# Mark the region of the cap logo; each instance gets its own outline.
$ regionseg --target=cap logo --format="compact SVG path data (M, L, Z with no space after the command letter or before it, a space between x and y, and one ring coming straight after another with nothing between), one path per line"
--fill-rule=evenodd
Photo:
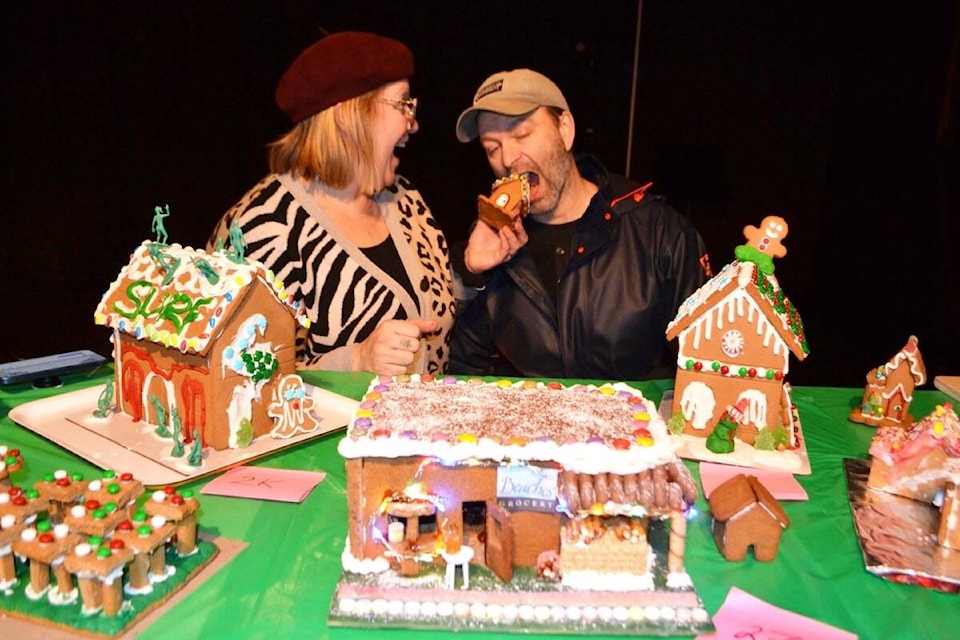
M480 88L477 92L474 99L474 105L483 98L492 93L494 93L502 90L503 86L503 79L499 79Z

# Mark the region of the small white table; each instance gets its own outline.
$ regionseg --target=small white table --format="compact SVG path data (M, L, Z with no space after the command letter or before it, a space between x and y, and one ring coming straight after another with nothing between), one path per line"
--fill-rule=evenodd
M445 587L450 590L454 589L456 569L458 565L462 567L463 580L462 589L469 589L469 563L472 559L474 555L474 551L472 547L464 545L455 553L442 552L442 556L446 562L445 583Z

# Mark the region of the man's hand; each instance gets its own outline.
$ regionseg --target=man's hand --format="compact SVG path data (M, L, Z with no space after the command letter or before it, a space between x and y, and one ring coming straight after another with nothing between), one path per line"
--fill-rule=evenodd
M528 241L528 237L522 225L522 221L518 218L512 226L504 226L498 232L488 225L481 222L475 225L470 235L464 255L464 264L471 273L480 273L491 269L511 259Z

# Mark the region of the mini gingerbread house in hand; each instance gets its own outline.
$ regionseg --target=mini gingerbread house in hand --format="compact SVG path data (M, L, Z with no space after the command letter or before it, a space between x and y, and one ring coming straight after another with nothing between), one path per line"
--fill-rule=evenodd
M926 383L926 370L918 346L917 336L910 336L905 346L886 363L873 369L867 374L862 403L850 413L849 420L872 426L901 426L911 424L913 420L908 411L915 387Z
M798 312L785 295L774 275L773 258L785 255L786 250L780 242L787 234L788 226L781 217L767 216L760 227L748 226L743 230L748 244L736 247L737 258L682 303L675 318L667 325L667 340L678 339L678 363L672 413L683 420L683 433L706 438L723 418L737 413L736 439L754 446L759 436L765 433L764 446L795 448L798 444L788 386L785 382L791 352L800 361L809 353L805 330Z
M516 220L527 215L529 206L530 174L525 173L509 175L501 178L494 182L490 196L478 195L478 218L497 231L504 226L512 227Z
M778 550L782 532L790 523L789 518L779 503L755 476L738 474L725 482L714 490L708 500L713 517L713 532L715 541L722 555L729 561L742 561L746 556L748 548L752 546L756 560L766 562L773 561Z

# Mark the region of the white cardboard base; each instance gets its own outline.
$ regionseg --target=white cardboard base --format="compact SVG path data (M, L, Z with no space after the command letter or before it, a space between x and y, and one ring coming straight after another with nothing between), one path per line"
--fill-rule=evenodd
M358 408L359 403L353 399L307 385L314 400L314 415L320 423L320 430L283 439L266 436L258 438L247 448L217 451L207 447L200 467L191 466L187 460L189 451L179 458L171 456L172 440L158 436L142 422L133 422L126 414L114 413L103 419L93 416L102 387L98 386L70 392L21 405L11 410L9 416L17 423L102 468L120 471L133 471L138 479L148 487L176 485L230 468L316 438L345 427Z
M810 475L812 471L801 427L798 419L797 428L800 438L799 446L795 449L782 451L759 450L737 439L733 453L716 454L706 448L706 438L685 434L673 434L681 443L676 453L680 458L760 469L785 472L797 475ZM673 394L672 389L664 393L659 408L660 413L665 421L669 421Z

